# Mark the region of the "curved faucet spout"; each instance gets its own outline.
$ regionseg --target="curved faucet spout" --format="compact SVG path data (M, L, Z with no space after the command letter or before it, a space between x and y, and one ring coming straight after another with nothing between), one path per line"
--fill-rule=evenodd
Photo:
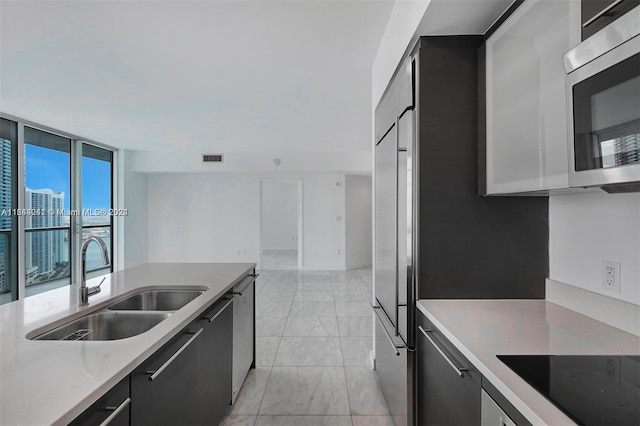
M80 304L88 304L88 298L92 295L100 292L100 286L89 288L86 287L86 252L91 241L95 241L99 246L101 248L103 263L108 266L110 262L108 248L102 239L96 236L89 236L83 243L81 247L82 269L81 283L80 286Z

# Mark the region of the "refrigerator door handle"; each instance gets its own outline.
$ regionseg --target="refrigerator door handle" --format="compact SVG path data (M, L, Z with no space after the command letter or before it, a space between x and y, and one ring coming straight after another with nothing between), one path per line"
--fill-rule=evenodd
M377 318L383 331L392 347L397 357L401 355L399 349L406 349L406 345L397 345L393 340L390 334L387 330L378 312L381 308L382 307L378 306L372 305L372 309L373 308Z

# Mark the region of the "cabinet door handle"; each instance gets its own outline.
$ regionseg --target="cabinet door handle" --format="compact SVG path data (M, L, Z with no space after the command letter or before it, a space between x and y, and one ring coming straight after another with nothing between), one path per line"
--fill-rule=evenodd
M221 309L216 312L216 314L209 318L205 317L201 318L208 320L209 323L213 322L218 316L222 314L222 313L233 301L233 299L229 299Z
M427 339L436 349L452 368L459 376L461 378L465 377L463 371L467 371L467 368L459 367L454 364L454 363L444 352L436 343L428 333L432 332L432 330L426 330L421 326L417 326L422 333Z
M240 290L239 291L235 291L231 294L242 296L243 293L251 283L255 281L259 275L260 274L251 274L247 276L251 278L247 284Z
M110 424L113 419L119 415L122 411L128 407L131 401L132 400L128 397L117 407L106 407L105 410L110 411L114 411L98 426L106 426Z
M612 9L619 5L621 3L626 0L616 0L608 6L603 9L597 14L590 19L581 26L585 28L600 18Z
M147 371L146 373L151 375L148 380L152 381L158 377L162 372L165 369L199 336L204 330L204 328L200 328L197 332L194 333L192 337L171 356L161 367L154 371Z

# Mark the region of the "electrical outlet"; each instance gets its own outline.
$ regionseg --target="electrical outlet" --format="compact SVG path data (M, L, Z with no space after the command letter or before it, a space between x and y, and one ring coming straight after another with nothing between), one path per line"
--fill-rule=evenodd
M620 282L620 270L621 266L620 262L609 261L604 259L602 262L602 287L612 292L621 293Z

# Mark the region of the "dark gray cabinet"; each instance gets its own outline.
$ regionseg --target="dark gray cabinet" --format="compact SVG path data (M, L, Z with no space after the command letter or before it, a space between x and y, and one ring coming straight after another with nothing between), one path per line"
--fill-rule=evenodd
M133 425L205 425L218 424L222 419L231 400L233 307L232 295L228 295L219 300L197 320L192 323L139 366L131 375L131 396L132 400L131 421Z
M131 421L133 425L194 425L199 424L201 416L198 410L200 399L200 390L198 386L201 375L199 359L204 328L196 321L182 331L138 367L131 375Z
M581 0L582 41L586 39L617 19L632 9L640 5L640 0Z
M69 424L72 426L93 426L97 425L122 426L129 426L130 407L129 375L122 380L79 416Z
M197 386L200 390L198 410L201 416L198 424L207 425L216 425L220 423L231 400L232 367L233 324L235 305L235 300L227 297L218 302L201 317L200 324L204 330L201 343L200 362L200 368L201 376Z
M421 426L436 425L479 425L481 418L481 398L482 376L475 368L423 314L419 313L417 322L418 326L417 348L418 352L417 361L417 391L416 396L417 418L417 424Z

